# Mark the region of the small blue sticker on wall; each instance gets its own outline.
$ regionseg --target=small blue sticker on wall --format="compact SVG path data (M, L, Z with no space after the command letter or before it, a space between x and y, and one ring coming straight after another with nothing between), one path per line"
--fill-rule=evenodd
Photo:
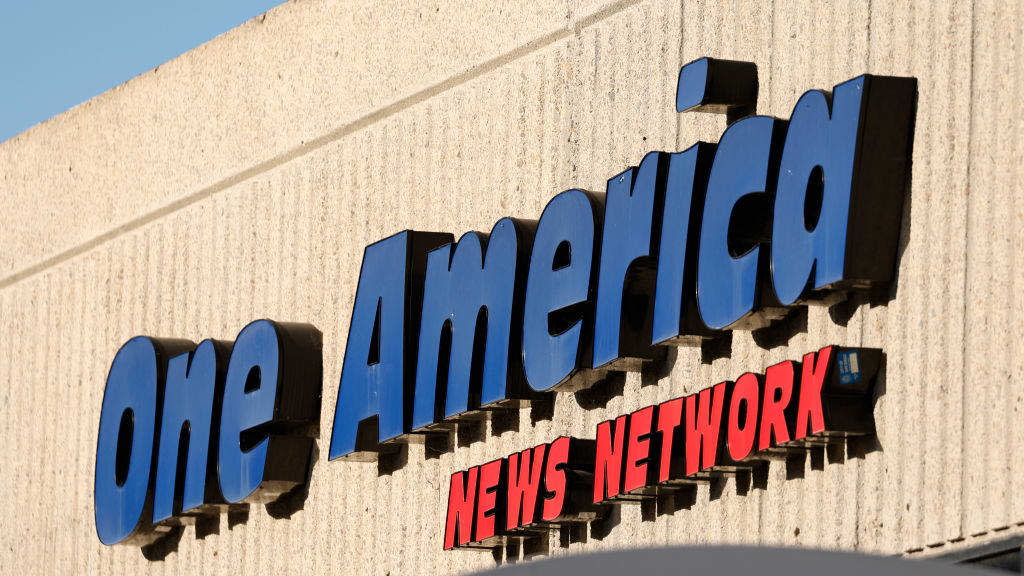
M837 357L837 365L839 372L841 385L846 385L856 383L861 380L861 376L858 359L857 352L852 350L839 353Z

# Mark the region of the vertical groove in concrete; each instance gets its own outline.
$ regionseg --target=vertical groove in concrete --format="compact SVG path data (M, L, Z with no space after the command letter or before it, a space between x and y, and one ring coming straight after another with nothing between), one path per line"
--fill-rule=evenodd
M1024 164L1024 124L1018 115L1013 115L1012 128L1003 128L997 148L1010 152L1010 159L1006 164L1006 172L997 172L995 176L999 177L1012 172L1017 176L1009 180L1012 213L1015 217L1010 220L1010 229L1016 232L1009 240L1010 261L1007 272L1011 280L1007 294L1014 321L1010 323L1009 340L1015 343L1024 341L1024 250L1024 195L1022 172ZM999 95L1007 100L1009 108L1024 109L1024 93L1019 88L1024 82L1024 46L1020 43L1024 30L1024 10L1019 3L1009 3L1010 9L988 11L981 32L994 35L1001 23L1008 22L1009 33L1006 39L1016 38L1014 45L1001 55L998 70L1000 81ZM1011 439L1011 449L1015 451L1024 448L1024 426L1020 422L1020 415L1024 410L1024 394L1012 384L1024 381L1024 353L1015 349L1010 359L1010 374L1006 384L1011 390L1006 416L1016 423ZM1010 472L1011 520L1019 523L1024 510L1024 487L1020 484L1024 469L1019 460L1013 459Z
M1022 446L1019 411L1021 407L1019 331L1020 318L1019 267L1015 265L1021 247L1021 125L1018 114L1008 112L1021 105L1019 83L1022 48L1018 42L1022 26L1019 6L984 1L975 7L974 67L971 95L972 102L969 189L967 254L969 266L966 281L967 315L965 321L965 373L975 385L964 396L973 408L964 419L972 425L965 431L964 460L970 471L965 476L964 492L979 500L978 506L964 510L964 532L978 534L1020 522L1017 497L1012 489L1020 463L1012 454Z

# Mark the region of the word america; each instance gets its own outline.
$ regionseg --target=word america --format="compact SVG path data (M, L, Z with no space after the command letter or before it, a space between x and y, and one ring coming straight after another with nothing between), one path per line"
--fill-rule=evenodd
M694 394L647 407L597 424L596 441L565 437L451 475L443 548L494 548L510 540L534 537L547 529L595 519L607 503L644 499L672 493L681 485L707 479L712 474L744 469L773 449L792 449L831 439L874 433L872 407L874 380L883 356L879 349L827 347L804 356L802 362L786 361L769 367L764 374L747 373Z
M809 91L799 99L788 122L767 116L747 116L732 122L716 145L701 142L680 153L655 152L608 181L605 195L571 189L552 198L537 223L505 218L497 222L489 235L470 231L453 244L453 235L406 231L368 246L364 253L337 399L329 458L373 459L387 444L450 427L452 422L478 411L520 406L541 394L567 386L580 372L632 369L653 358L654 346L692 343L730 329L754 327L784 313L786 307L821 297L825 292L863 288L892 281L907 175L916 79L864 75L836 86L833 92ZM753 109L758 88L755 65L703 58L681 68L676 109L724 112L730 117Z

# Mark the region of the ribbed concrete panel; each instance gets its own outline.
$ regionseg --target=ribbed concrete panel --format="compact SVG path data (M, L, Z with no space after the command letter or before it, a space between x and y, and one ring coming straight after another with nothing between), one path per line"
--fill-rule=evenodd
M16 413L14 404L15 398L12 398L13 388L10 384L13 380L13 364L7 360L0 363L0 380L3 384L3 388L0 394L0 427L5 441L12 445L14 441L14 431L17 430L13 421ZM7 359L12 358L15 339L12 333L14 326L14 318L11 303L11 296L9 292L0 292L0 323L4 336L0 341L0 357ZM0 549L12 550L14 543L13 535L14 529L11 515L1 515L0 520ZM16 485L14 473L8 472L0 476L0 488L7 494L14 494Z
M10 453L0 483L11 504L0 513L0 560L33 573L449 573L493 566L492 554L440 551L449 474L567 434L592 438L598 422L833 344L883 347L887 354L885 389L875 407L878 437L769 464L763 487L733 478L700 485L692 501L671 512L624 504L610 518L569 535L553 534L539 552L551 556L627 546L724 542L926 553L1020 529L1024 500L1018 493L1024 435L1018 412L1022 404L1022 218L1022 8L1011 2L823 4L782 0L760 6L711 1L686 3L629 2L524 8L510 16L481 15L489 24L437 10L452 27L412 40L430 48L382 49L379 29L366 47L368 69L401 71L356 82L350 100L332 101L341 82L325 56L345 17L355 22L374 13L309 2L290 5L1 147L9 167L41 166L16 177L62 207L54 221L27 239L16 225L0 232L10 270L40 267L0 286L0 428ZM759 113L786 118L804 90L825 89L864 72L915 76L920 81L911 191L905 208L898 281L889 294L795 312L773 330L735 333L727 354L712 359L697 348L674 348L664 363L611 384L609 393L560 394L550 418L526 409L504 422L461 430L449 452L428 455L421 444L380 465L326 461L338 385L363 247L403 229L485 233L503 215L536 220L552 195L575 186L603 192L607 180L655 150L680 151L699 139L716 141L725 125L722 117L674 112L676 74L681 64L705 55L756 62L760 73ZM95 537L92 488L99 412L108 365L121 344L135 334L231 340L246 323L262 317L312 323L324 333L324 381L319 454L304 507L284 520L254 504L247 518L225 517L202 539L191 526L163 561L149 561L134 547L103 548ZM140 95L178 90L195 76L213 78L192 90L218 95L254 90L252 99L193 111L198 97L188 92L153 103L176 112L146 120ZM232 81L216 72L245 52L268 53L283 78L237 69ZM221 142L222 157L184 147L130 145L155 131L187 143ZM117 121L132 128L103 147L78 129ZM294 29L310 30L304 44L271 56L272 39ZM53 185L65 155L74 155L89 177ZM434 6L395 12L394 21L429 16ZM62 201L64 192L84 190L92 208ZM51 155L36 142L52 132L62 135ZM388 61L404 51L417 54L416 66ZM169 156L145 170L137 163L157 152ZM509 562L535 551L504 550L498 558ZM33 245L67 255L55 262ZM212 127L236 125L236 135Z
M951 447L960 445L962 433L962 317L964 309L962 292L956 289L964 277L965 214L968 131L970 100L961 88L970 82L971 8L968 4L911 5L906 11L877 8L872 14L872 38L871 69L916 76L920 84L913 160L912 191L904 211L904 238L895 300L886 308L869 308L865 343L880 345L888 352L886 395L879 403L887 416L879 435L879 476L867 478L866 499L877 498L880 508L862 521L874 532L865 535L869 542L900 541L903 549L914 550L962 536L954 510L960 508L960 453Z
M81 251L152 218L154 211L163 214L245 180L255 172L285 162L478 74L482 70L496 68L537 46L570 35L574 24L604 7L553 2L465 9L460 2L444 2L418 6L401 3L296 2L284 4L198 48L22 134L0 149L3 196L21 207L0 241L0 278L18 277Z
M1024 389L1021 385L1022 361L1021 337L1022 309L1020 253L1024 236L1021 229L1024 222L1024 168L1024 126L1019 115L1024 106L1020 91L1024 53L1019 37L1024 28L1021 7L1016 3L983 2L976 5L971 127L967 249L965 370L970 384L964 389L965 413L964 478L965 497L972 505L964 509L964 531L969 535L979 535L1020 523L1021 499L1018 493L1024 430L1020 414L1024 406Z

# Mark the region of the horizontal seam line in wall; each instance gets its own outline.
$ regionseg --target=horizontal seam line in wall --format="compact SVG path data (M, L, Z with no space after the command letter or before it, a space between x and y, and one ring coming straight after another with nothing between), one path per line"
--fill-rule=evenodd
M85 242L72 247L42 261L0 279L0 289L4 289L14 284L87 252L115 238L210 197L217 193L278 167L454 88L496 70L505 65L581 31L640 2L640 0L620 0L572 24L538 38L417 92L285 152L225 178L196 192L178 199L169 204L124 223Z

